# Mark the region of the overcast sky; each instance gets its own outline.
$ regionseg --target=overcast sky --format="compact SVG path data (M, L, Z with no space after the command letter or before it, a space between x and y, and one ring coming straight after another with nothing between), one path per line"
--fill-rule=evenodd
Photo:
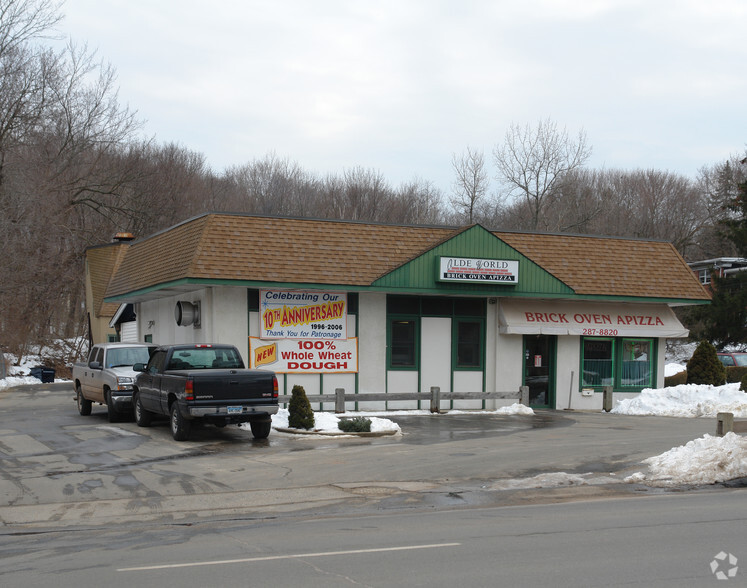
M583 128L593 149L590 167L671 170L694 178L699 168L744 152L747 141L747 1L743 0L452 0L267 0L66 0L61 32L94 51L117 69L121 103L138 112L147 135L203 153L215 172L261 158L272 151L319 175L359 166L379 170L394 187L417 176L448 192L453 179L451 157L469 147L484 150L488 159L512 122L522 125L549 118L574 136Z

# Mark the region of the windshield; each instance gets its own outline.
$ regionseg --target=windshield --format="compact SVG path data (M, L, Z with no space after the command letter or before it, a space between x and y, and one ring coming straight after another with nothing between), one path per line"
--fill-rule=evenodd
M150 349L146 347L122 347L120 348L113 348L108 350L106 361L106 367L111 368L125 366L132 366L136 363L147 363L150 356Z
M198 369L223 368L243 368L243 363L239 354L234 348L192 348L188 349L175 350L167 368L171 370Z

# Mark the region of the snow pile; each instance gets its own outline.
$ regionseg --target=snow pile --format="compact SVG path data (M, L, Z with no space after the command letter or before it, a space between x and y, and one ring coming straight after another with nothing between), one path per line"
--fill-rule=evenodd
M357 416L365 416L371 420L371 432L393 432L396 434L401 432L400 426L388 419L369 416L361 413L347 413L340 415L324 412L314 412L315 424L314 431L325 432L337 432L343 434L338 425L341 418L351 418ZM272 424L273 428L278 429L289 428L288 424L289 414L288 409L280 409L277 414L272 416Z
M532 408L518 403L515 403L509 406L499 408L491 412L491 414L508 415L514 415L531 416L535 414Z
M681 372L686 371L687 367L680 364L674 363L669 363L665 365L665 377L670 377L675 375Z
M387 432L396 434L401 433L400 426L387 418L379 418L388 416L395 412L397 416L434 416L430 410L371 411L348 412L343 414L334 414L327 412L314 412L315 422L314 430L327 433L343 433L339 428L338 424L340 419L347 418L364 417L371 420L371 432ZM447 415L464 414L486 414L531 416L536 413L529 407L517 403L491 411L463 410L449 410ZM277 414L272 416L272 426L276 429L288 429L289 410L285 409L280 409Z
M670 450L660 455L649 458L642 462L648 466L648 474L639 472L624 479L626 482L647 484L653 486L673 486L683 484L709 484L722 482L747 476L747 439L731 432L722 437L716 437L707 434L703 437L689 442L685 445Z
M39 384L41 383L39 379L31 376L9 376L0 380L0 390L17 386L29 384Z
M568 486L598 485L613 482L615 478L604 477L598 476L593 478L591 473L581 474L572 474L564 472L556 472L552 473L544 473L529 478L525 478L498 480L491 485L491 489L498 490L506 490L542 488L554 488Z
M739 391L740 383L733 383L722 386L715 386L688 384L659 389L645 389L636 397L619 401L611 412L616 414L669 416L676 417L715 417L720 412L731 412L736 417L747 417L747 393Z

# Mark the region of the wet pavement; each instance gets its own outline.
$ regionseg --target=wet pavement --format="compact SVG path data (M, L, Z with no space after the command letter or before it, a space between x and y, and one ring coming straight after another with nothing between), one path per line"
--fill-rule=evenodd
M106 409L95 404L90 417L78 415L69 382L19 387L0 391L0 532L13 528L64 525L95 525L150 520L184 521L214 517L258 517L353 510L457 507L499 502L569 499L641 491L619 481L631 472L643 470L641 460L715 431L715 419L678 419L659 417L639 417L568 411L539 411L533 416L505 416L481 413L413 416L393 413L388 417L400 425L403 435L368 438L331 438L272 433L268 440L254 441L250 432L236 427L199 427L190 442L174 442L166 420L144 429L132 422L108 423ZM582 476L584 481L572 488L531 489L515 482L554 471Z

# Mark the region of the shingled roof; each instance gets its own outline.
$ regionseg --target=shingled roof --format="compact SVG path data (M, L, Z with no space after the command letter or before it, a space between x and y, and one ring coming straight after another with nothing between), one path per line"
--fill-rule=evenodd
M130 243L125 256L112 278L106 291L106 298L142 298L143 292L157 289L179 282L245 282L273 284L332 285L364 289L379 278L461 232L465 228L392 225L354 222L256 216L222 213L211 213L196 217L147 238ZM494 235L562 281L579 295L636 297L701 301L709 300L709 296L672 245L664 242L580 236L498 232Z
M90 248L86 252L86 258L88 266L88 273L91 279L91 289L93 300L93 311L97 317L113 317L120 305L117 303L105 302L104 298L111 279L116 272L127 250L127 243L114 243Z

